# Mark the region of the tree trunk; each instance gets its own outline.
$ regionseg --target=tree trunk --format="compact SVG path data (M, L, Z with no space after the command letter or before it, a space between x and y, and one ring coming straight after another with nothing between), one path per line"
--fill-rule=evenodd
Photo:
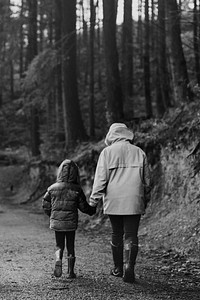
M5 84L4 83L4 73L3 68L5 61L5 48L6 40L4 32L5 30L5 21L6 15L5 17L5 12L7 9L6 7L8 4L4 2L6 1L1 1L0 4L0 20L1 18L0 25L0 37L1 35L0 42L0 55L1 53L0 60L0 108L2 108L3 104L3 88Z
M82 14L83 30L83 46L86 50L86 53L88 53L89 49L88 48L88 28L87 21L85 21L85 15L83 1L82 2ZM83 63L84 71L84 85L87 86L88 84L88 71L89 67L88 60L88 55L86 55L84 58L84 65Z
M149 35L150 31L149 30L149 0L145 0L145 36L144 63L144 74L145 92L146 108L146 112L147 118L153 117L152 116L152 106L151 97L150 78L150 49L149 44L150 46Z
M89 123L90 133L90 137L94 137L95 135L95 127L94 108L94 43L95 33L94 29L96 16L95 18L95 12L94 1L92 0L90 0L90 59L90 93L89 112Z
M21 21L20 26L20 51L19 55L20 65L19 67L20 71L20 78L24 77L23 76L24 68L24 59L23 61L24 53L24 35L23 26L24 20L23 22L24 14L24 0L21 0L20 18L20 23Z
M28 4L29 6L29 20L28 39L27 60L27 64L29 64L37 54L37 1L33 0L29 0ZM36 156L40 154L39 145L40 147L39 123L39 116L38 109L36 105L32 104L31 111L31 146L32 156Z
M155 0L151 0L151 34L150 32L151 36L151 50L153 57L155 54Z
M14 99L14 73L13 62L14 61L10 60L10 98L11 100Z
M169 83L167 65L166 56L167 58L166 49L166 38L165 17L165 2L162 0L158 0L158 44L157 42L158 47L158 51L157 55L158 61L158 74L160 85L161 92L161 96L160 100L163 104L161 107L163 106L165 112L170 105L169 87Z
M55 47L57 51L58 62L57 63L55 75L56 79L56 94L55 101L56 101L55 105L56 129L56 134L59 142L64 140L63 133L64 129L63 122L64 124L63 113L63 103L62 99L63 95L63 88L62 67L62 57L61 53L62 43L62 4L60 0L55 0Z
M102 61L101 56L102 51L101 36L101 26L100 13L99 14L100 9L99 4L99 0L97 0L98 14L98 20L97 37L97 47L98 51L97 55L98 59L98 87L101 92L102 88L102 84L101 69L101 65Z
M162 100L162 93L160 79L159 73L158 60L156 59L157 64L155 77L156 79L156 103L157 115L158 117L162 117L164 114L166 110L166 109Z
M138 35L137 33L139 47L140 59L140 67L143 67L143 62L144 64L143 57L143 30L142 13L142 0L138 0Z
M195 64L196 80L199 85L200 83L200 73L199 56L199 52L198 31L198 19L197 4L197 0L194 0L193 20L193 42L194 52L195 60Z
M62 18L63 40L63 46L62 44L64 61L63 60L64 88L64 97L63 101L65 130L66 149L68 149L75 144L78 140L82 140L86 138L86 135L81 115L78 96L77 80L76 59L76 0L62 0Z
M118 56L116 40L116 0L103 0L103 19L104 41L104 45L106 65L107 94L107 119L108 125L114 122L118 122L123 119L123 102L122 89L121 85L120 78L118 63Z
M133 98L132 100L133 92L133 32L132 11L132 0L128 0L124 1L124 17L123 26L122 47L122 75L123 81L122 79L123 85L122 83L124 95L124 109L125 117L129 119L133 117Z
M171 55L173 64L173 69L175 82L175 86L177 90L178 98L177 100L180 104L180 102L184 102L192 99L192 95L189 85L188 87L189 82L187 68L182 45L181 36L180 19L178 7L176 0L166 0L166 2L168 10L168 21L170 40Z

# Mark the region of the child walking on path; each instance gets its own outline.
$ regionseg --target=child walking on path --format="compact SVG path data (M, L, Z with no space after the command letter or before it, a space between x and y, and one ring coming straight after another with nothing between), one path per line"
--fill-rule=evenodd
M56 245L57 249L55 253L56 259L54 273L55 277L60 277L62 274L62 262L63 254L65 246L65 241L66 239L66 244L68 259L68 278L75 278L76 276L74 272L75 258L75 232L78 226L78 209L84 213L91 215L95 214L96 209L92 207L87 203L86 198L80 185L79 171L77 165L73 161L66 159L61 164L58 169L57 178L56 183L52 184L47 190L43 198L42 204L44 211L50 218L50 229L55 230L55 235Z

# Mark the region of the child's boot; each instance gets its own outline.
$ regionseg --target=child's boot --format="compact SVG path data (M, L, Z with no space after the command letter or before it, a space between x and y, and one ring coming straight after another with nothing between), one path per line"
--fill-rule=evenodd
M54 274L56 277L61 277L62 273L62 252L60 248L59 251L58 249L55 253L56 259L55 265Z
M74 267L76 258L71 255L69 256L68 257L68 276L66 277L71 278L76 278L76 274L74 272Z

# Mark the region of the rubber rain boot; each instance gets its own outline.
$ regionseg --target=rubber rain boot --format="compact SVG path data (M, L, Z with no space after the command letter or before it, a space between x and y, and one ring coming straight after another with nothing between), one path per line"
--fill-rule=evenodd
M123 280L124 282L131 283L135 282L135 275L134 271L135 263L138 251L138 245L132 243L134 242L131 241L125 241L124 247L125 251L125 258L124 273Z
M62 275L62 253L61 249L60 249L56 251L55 254L56 259L54 272L54 276L57 277L61 277Z
M68 273L67 278L76 278L76 274L74 272L74 267L76 258L70 255L69 257L68 255Z
M113 255L114 268L111 270L110 274L116 277L122 277L123 275L123 245L117 245L119 246L114 245L111 241L112 256Z

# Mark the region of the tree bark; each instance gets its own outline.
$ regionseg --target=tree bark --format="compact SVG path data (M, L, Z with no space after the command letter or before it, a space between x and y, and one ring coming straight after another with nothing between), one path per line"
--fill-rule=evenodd
M28 4L29 6L29 20L28 39L27 60L27 65L30 63L37 54L37 5L37 1L33 0L29 0ZM37 157L40 153L39 147L40 145L39 123L39 116L38 109L36 105L32 104L30 114L31 112L31 147L32 155Z
M166 2L168 10L168 23L170 39L171 57L172 57L174 77L175 83L175 87L177 90L178 99L177 100L179 103L189 101L187 100L192 100L192 95L191 90L189 86L189 82L187 68L182 45L181 37L180 18L178 6L176 0L166 0Z
M137 33L139 47L140 51L139 49L140 59L140 67L143 67L144 60L143 59L143 30L142 13L142 0L138 0L138 35Z
M82 61L82 66L84 77L84 86L86 86L88 85L89 69L89 60L88 58L89 46L88 29L88 25L86 20L85 19L85 14L84 3L82 0L81 4L82 8L82 23L83 29L82 38L80 38L81 42L81 46L85 49Z
M198 13L200 12L197 12L197 0L194 0L193 20L193 42L194 52L195 60L195 64L196 80L199 85L200 83L200 73L199 56L199 52L198 31L199 28L198 23Z
M98 51L97 55L98 63L98 85L100 92L102 89L102 85L101 68L102 59L101 57L102 51L101 34L101 20L99 14L100 16L99 10L100 12L99 1L100 0L97 0L98 16L98 20L97 37L97 47Z
M94 29L95 25L95 18L96 20L95 14L95 10L94 1L92 0L90 0L90 59L90 92L89 111L89 123L90 133L90 137L94 137L95 135L95 127L94 108L94 43L95 33Z
M11 100L14 99L14 71L13 62L11 58L10 63L10 98Z
M124 2L124 17L123 26L122 47L122 77L124 97L124 111L126 118L130 118L133 117L133 98L132 100L133 92L133 32L132 11L132 0L127 0L125 1Z
M63 113L63 103L62 99L63 95L63 91L62 60L61 50L62 46L62 2L59 0L55 0L55 47L57 51L57 58L58 58L55 75L56 81L56 93L55 102L56 100L55 106L56 126L56 134L59 142L64 140L63 131L64 133L64 129L63 122L64 124Z
M116 13L117 9L115 0L103 0L103 21L104 41L104 45L106 65L107 94L107 119L108 125L114 122L118 122L123 119L123 99L122 90L119 71L118 62L118 56L116 40Z
M19 65L20 73L20 78L24 77L23 76L24 68L24 35L23 26L24 20L23 22L24 14L24 0L21 0L20 18L20 51L19 55L20 67Z
M78 96L77 78L76 61L76 0L62 0L62 19L63 41L63 46L62 44L64 62L63 60L64 87L64 95L63 102L64 115L65 133L65 137L66 149L68 149L72 146L75 145L78 140L84 140L86 137L86 135L81 115Z
M5 1L1 1L0 4L0 19L1 17L0 26L0 36L1 34L0 43L0 55L1 53L0 60L0 107L1 109L3 105L3 101L4 95L3 96L4 79L4 68L3 68L5 61L6 42L6 38L4 33L5 29L5 21L7 17L6 14L8 2L7 4Z
M149 0L145 0L145 36L144 63L144 74L145 92L146 108L146 112L147 118L153 117L152 116L152 102L151 97L150 78L150 49L149 32L150 34L149 25Z
M170 102L169 89L170 91L168 74L167 63L166 56L167 58L166 49L166 36L165 15L165 2L162 0L158 0L158 39L157 43L158 47L158 51L157 55L158 61L158 74L160 85L161 92L161 96L160 100L163 104L158 107L162 108L163 106L164 110L163 112L159 111L162 115L167 109L170 105Z

